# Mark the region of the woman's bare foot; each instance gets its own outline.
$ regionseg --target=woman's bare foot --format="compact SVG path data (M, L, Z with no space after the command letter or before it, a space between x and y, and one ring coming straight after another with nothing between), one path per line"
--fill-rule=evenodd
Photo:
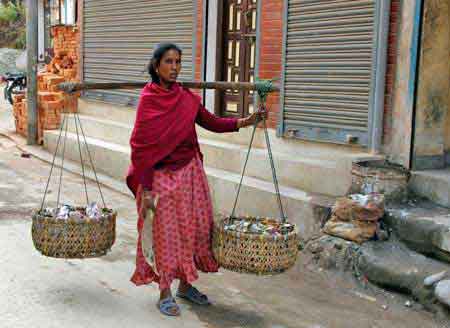
M178 291L182 293L187 293L191 286L192 285L187 282L182 280L181 279L178 287Z

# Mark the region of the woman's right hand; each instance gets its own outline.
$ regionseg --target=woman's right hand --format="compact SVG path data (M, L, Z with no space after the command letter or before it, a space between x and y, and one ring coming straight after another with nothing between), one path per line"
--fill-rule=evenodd
M148 210L151 209L154 213L156 210L156 203L155 199L152 195L150 190L148 190L144 189L143 192L141 202L141 215L145 218L146 215Z

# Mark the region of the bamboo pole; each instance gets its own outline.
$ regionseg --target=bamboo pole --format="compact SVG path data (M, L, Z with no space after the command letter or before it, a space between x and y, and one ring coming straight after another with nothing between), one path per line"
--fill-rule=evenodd
M142 88L149 82L124 82L104 83L90 82L78 83L66 82L58 85L58 89L67 93L70 93L78 91L99 89L103 90L122 89L135 89ZM195 89L205 89L228 90L257 90L258 83L240 82L214 82L192 81L178 81L183 87ZM272 85L270 92L275 92L280 90L277 85Z

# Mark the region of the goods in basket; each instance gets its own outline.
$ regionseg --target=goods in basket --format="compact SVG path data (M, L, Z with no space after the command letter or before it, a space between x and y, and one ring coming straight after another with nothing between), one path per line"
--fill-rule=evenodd
M280 222L274 219L257 217L252 219L250 217L242 218L233 218L229 217L231 218L226 218L223 222L225 231L234 231L244 233L260 234L269 235L284 235L288 233L293 231L295 227L293 224Z
M112 209L104 208L100 209L96 202L91 202L88 206L84 207L77 207L65 204L59 208L46 208L39 212L40 216L51 218L55 218L61 220L65 220L72 219L76 221L89 220L98 220L104 218L108 216L112 213Z

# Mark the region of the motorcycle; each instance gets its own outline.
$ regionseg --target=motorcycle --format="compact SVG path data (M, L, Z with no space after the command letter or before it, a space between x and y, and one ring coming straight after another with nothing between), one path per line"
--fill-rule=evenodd
M6 72L3 76L0 76L0 83L2 82L6 83L6 85L4 89L4 97L12 106L13 104L13 95L15 94L22 93L26 88L26 75L23 73L10 73Z

